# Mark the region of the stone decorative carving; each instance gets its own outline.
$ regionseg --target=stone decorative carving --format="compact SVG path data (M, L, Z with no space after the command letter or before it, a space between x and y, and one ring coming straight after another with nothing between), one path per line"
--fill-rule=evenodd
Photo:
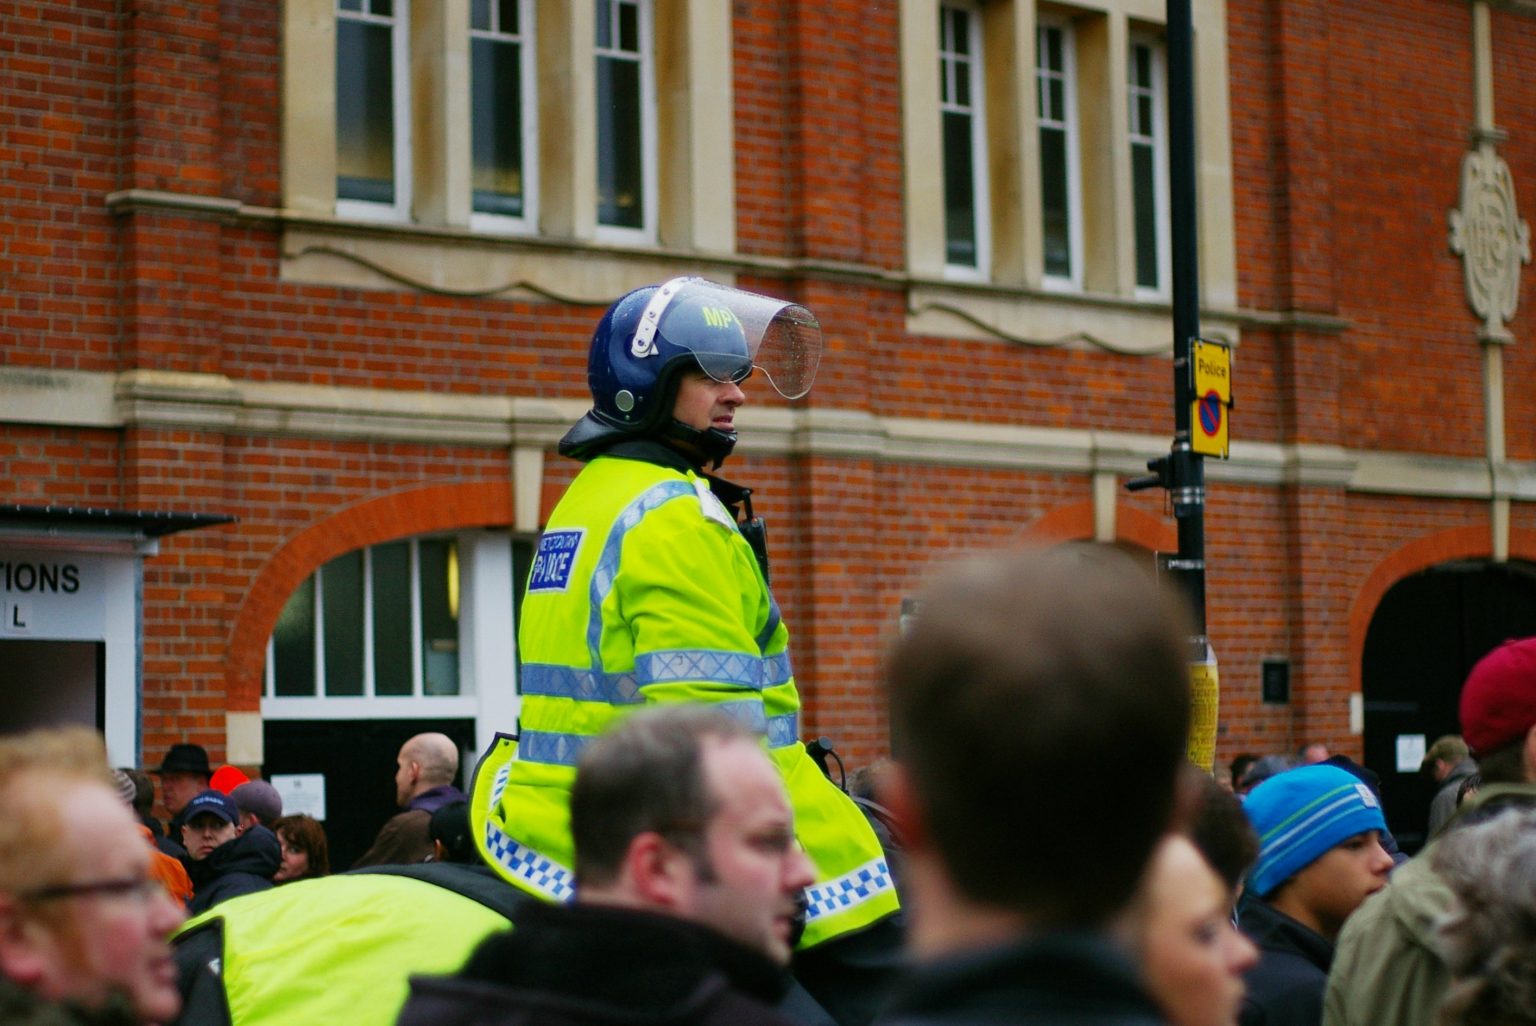
M1483 143L1463 157L1459 209L1450 212L1450 248L1463 258L1467 299L1472 310L1483 322L1483 338L1492 341L1509 341L1512 337L1504 326L1514 315L1518 302L1521 265L1532 261L1530 225L1518 217L1512 176L1507 164L1489 144Z

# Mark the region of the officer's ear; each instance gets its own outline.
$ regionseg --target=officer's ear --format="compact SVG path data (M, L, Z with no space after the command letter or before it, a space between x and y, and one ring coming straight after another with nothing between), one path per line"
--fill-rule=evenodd
M682 909L688 904L693 882L692 865L685 852L669 842L659 833L647 831L632 838L626 851L624 866L625 885L647 906L669 909Z

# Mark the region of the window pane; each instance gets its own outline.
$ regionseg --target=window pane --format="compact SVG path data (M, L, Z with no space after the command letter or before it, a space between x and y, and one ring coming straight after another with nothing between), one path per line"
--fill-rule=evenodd
M411 619L409 548L408 542L394 542L371 549L375 694L385 696L407 696L412 694Z
M337 18L336 102L337 132L337 193L339 197L389 203L394 202L394 165L392 27Z
M1150 145L1132 145L1136 275L1137 286L1156 289L1160 284L1158 270L1154 150Z
M490 13L491 9L491 0L471 0L470 26L472 30L488 31L492 29Z
M976 267L977 259L975 175L973 161L972 117L967 114L950 111L943 114L945 211L946 215L946 260L949 264Z
M419 542L421 628L423 660L423 692L427 695L457 695L459 691L459 667L457 615L459 598L458 564L456 543L446 539L424 539Z
M477 38L472 40L472 93L473 204L475 210L517 216L523 214L521 56L521 46L516 43Z
M363 0L338 0L338 10L343 11L350 11L361 12L363 9Z
M638 6L634 3L620 0L618 8L619 26L619 35L618 48L626 52L638 53L640 49L639 41Z
M363 630L363 587L362 550L356 550L327 562L321 570L324 623L324 664L325 692L327 696L362 695L364 691Z
M372 0L371 10L374 15L385 17L393 17L393 7L392 0Z
M519 0L499 0L498 6L499 12L499 21L498 30L503 33L516 34L520 32L519 21L520 23Z
M643 159L640 102L640 67L637 61L597 58L598 219L601 224L633 228L644 227L643 190Z
M596 47L605 49L613 46L612 17L612 0L596 0L595 16L596 34Z
M313 696L316 692L315 663L315 624L314 577L305 579L289 597L280 615L273 633L274 693L278 696Z
M1066 133L1061 129L1044 128L1040 131L1042 187L1042 229L1044 248L1044 268L1047 275L1065 277L1071 277L1073 259L1070 246L1068 200L1069 195Z

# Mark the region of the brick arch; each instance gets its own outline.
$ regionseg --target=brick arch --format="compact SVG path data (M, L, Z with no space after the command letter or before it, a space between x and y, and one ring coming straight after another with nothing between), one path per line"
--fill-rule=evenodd
M1095 537L1093 502L1082 502L1056 508L1027 526L1018 536L1020 541L1045 543L1091 540ZM1116 511L1116 541L1131 544L1152 552L1177 550L1177 531L1172 524L1134 508L1120 507Z
M1486 525L1449 529L1407 543L1381 560L1363 582L1351 603L1349 613L1350 691L1360 692L1364 644L1370 623L1384 596L1391 587L1411 574L1451 560L1490 557L1490 532ZM1536 561L1536 531L1516 529L1510 532L1510 557Z
M231 711L254 711L259 708L267 641L289 596L311 573L330 559L360 548L423 533L471 527L510 525L512 518L512 489L505 480L432 486L393 493L350 506L302 530L274 553L257 574L236 614L226 661L226 702Z

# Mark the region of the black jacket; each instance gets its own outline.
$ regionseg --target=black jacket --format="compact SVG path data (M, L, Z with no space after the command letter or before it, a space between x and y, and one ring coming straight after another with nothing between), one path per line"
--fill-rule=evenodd
M1260 959L1245 976L1247 990L1240 1016L1240 1026L1319 1026L1322 1020L1322 1005L1328 971L1333 959L1334 945L1322 936L1252 895L1245 895L1239 909L1239 927L1260 950Z
M513 931L486 939L455 977L413 977L409 997L397 1026L596 1026L613 1023L679 1026L789 1026L790 1022L772 1008L788 984L784 972L764 957L704 927L672 917L632 910L576 904L567 906L535 904L519 912Z
M281 866L281 847L276 835L265 827L258 825L215 849L203 860L190 860L186 863L195 893L188 907L189 915L195 915L229 898L268 889L273 886L272 878Z
M876 1026L1001 1026L1032 1022L1057 1026L1156 1026L1163 1021L1156 1006L1142 988L1130 959L1104 936L1087 932L1065 932L1044 935L1001 947L952 957L918 968L898 992Z

